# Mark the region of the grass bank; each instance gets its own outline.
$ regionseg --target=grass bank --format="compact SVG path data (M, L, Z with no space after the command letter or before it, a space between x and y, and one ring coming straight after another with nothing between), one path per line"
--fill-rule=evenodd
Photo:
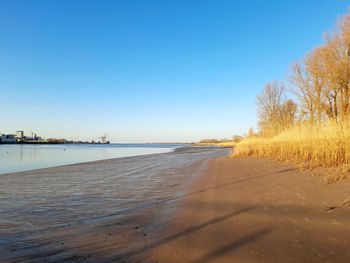
M268 157L301 165L307 168L336 168L336 175L342 177L350 172L350 122L345 122L339 123L330 122L320 125L315 125L299 124L285 131L278 135L271 138L255 137L246 139L236 145L234 151L233 156L242 157L249 156L264 157Z

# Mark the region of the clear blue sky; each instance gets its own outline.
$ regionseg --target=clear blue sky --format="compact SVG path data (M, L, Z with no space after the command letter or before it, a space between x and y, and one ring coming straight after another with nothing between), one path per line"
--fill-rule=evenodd
M285 80L291 63L322 42L323 32L334 28L337 16L347 13L348 0L322 0L256 1L238 0L200 1L180 0L108 1L68 0L32 1L0 0L0 81L1 111L0 132L11 132L23 128L27 133L32 129L45 137L64 137L68 139L95 139L107 131L112 142L181 141L194 141L204 138L229 138L234 134L241 134L256 123L255 98L266 82L273 80Z

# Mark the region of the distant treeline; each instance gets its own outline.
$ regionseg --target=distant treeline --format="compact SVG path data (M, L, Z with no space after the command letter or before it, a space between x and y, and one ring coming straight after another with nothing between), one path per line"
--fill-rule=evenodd
M234 142L236 143L242 140L243 140L243 136L237 135L235 135L231 138L233 139L206 139L200 140L199 144L200 143L205 144L217 144L221 143Z

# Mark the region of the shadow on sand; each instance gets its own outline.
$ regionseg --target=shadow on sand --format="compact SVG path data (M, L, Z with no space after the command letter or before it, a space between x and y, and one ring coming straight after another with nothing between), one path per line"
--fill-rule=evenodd
M127 259L136 255L144 253L148 251L164 244L171 241L184 236L192 234L209 226L219 223L225 220L229 219L242 213L248 212L254 210L254 207L246 207L239 210L230 212L230 213L224 215L211 220L201 224L193 226L175 234L162 238L136 249L131 250L125 253L120 254L113 258L113 260L122 260L123 262ZM259 234L255 237L258 238Z

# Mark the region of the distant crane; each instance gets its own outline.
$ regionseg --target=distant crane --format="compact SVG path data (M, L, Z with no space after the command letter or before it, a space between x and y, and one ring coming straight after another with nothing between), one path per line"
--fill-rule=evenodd
M104 134L100 137L97 138L100 139L103 144L106 144L107 142L107 133Z

